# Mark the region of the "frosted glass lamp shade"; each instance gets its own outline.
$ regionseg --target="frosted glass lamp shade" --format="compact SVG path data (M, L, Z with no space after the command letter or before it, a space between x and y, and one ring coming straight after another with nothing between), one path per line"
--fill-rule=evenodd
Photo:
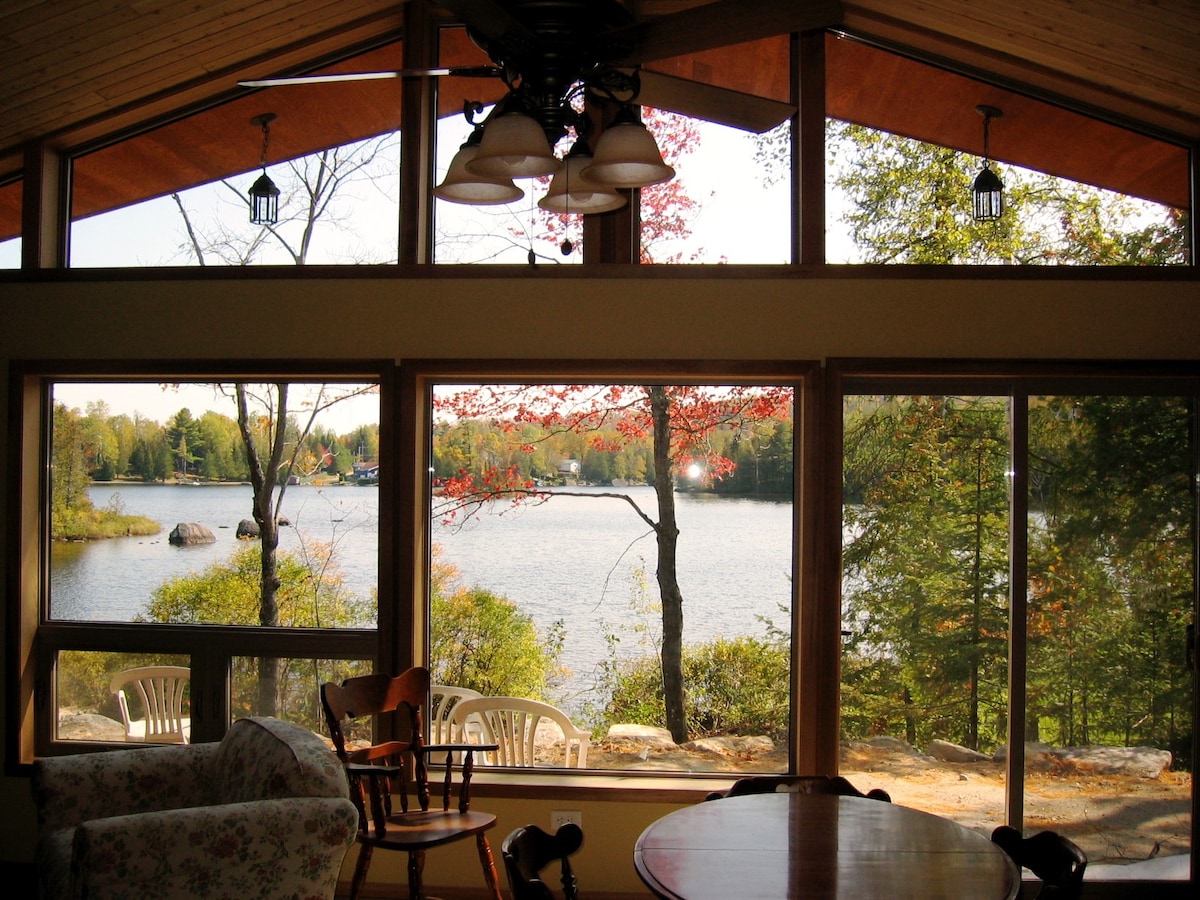
M432 190L436 197L451 202L473 205L497 205L511 202L521 198L525 193L512 182L511 178L473 174L467 168L468 164L475 159L479 151L479 144L469 142L461 147L454 157L443 181Z
M665 182L674 176L675 170L664 162L653 137L645 126L632 117L619 117L600 136L591 165L583 169L583 175L591 180L619 188L638 188Z
M521 113L505 113L487 121L478 154L467 166L467 171L474 175L510 178L552 176L563 164L553 153L542 127L531 117Z
M573 152L567 156L563 169L554 176L547 193L538 203L539 207L557 213L590 214L610 211L625 205L627 199L617 192L614 188L591 181L583 175L583 170L592 163L592 155Z

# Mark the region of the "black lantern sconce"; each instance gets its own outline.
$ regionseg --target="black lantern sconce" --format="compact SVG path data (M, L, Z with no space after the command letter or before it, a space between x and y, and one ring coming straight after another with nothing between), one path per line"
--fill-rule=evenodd
M1002 215L1004 206L1003 197L1003 183L990 167L989 136L990 119L1002 117L1003 112L995 107L980 104L975 110L984 117L983 140L983 167L973 183L974 218L979 221L997 221Z
M273 113L264 113L251 119L251 124L260 127L263 135L260 163L262 167L262 173L249 190L250 208L250 223L258 225L275 225L278 221L278 208L280 191L266 173L267 159L270 131L270 124L277 116Z

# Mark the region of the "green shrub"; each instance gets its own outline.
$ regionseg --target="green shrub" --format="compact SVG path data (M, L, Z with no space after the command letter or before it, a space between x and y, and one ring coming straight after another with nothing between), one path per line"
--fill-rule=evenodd
M512 601L482 589L463 587L446 595L435 593L431 603L431 675L435 683L474 689L486 695L523 697L547 701L550 682L558 672L558 656L562 636L557 630L546 638L542 637L530 616L522 612Z
M789 652L787 647L772 641L744 636L685 646L683 656L683 666L688 734L693 738L715 735L766 735L777 741L787 740L789 714ZM612 673L613 695L605 710L606 724L627 723L661 726L665 724L660 664L656 656L646 655L616 665Z
M147 613L135 620L167 623L257 625L259 620L260 546L251 542L234 550L228 558L204 569L166 582L154 590ZM307 548L306 561L284 551L277 556L279 619L283 627L352 627L369 625L375 606L374 598L355 597L346 591L328 545L315 544ZM103 652L66 652L59 654L57 677L59 707L117 717L117 707L108 690L110 677L117 671L142 665L189 664L187 657ZM317 692L319 684L363 673L368 665L350 660L283 659L279 661L276 708L270 712L320 732L324 730ZM257 658L237 657L232 664L231 713L233 717L256 714Z
M259 625L260 579L260 545L252 541L233 552L227 560L213 564L208 569L171 580L155 589L146 620L163 623ZM315 544L307 548L308 560L302 560L288 552L277 552L277 575L280 585L277 595L280 625L284 627L310 627L343 628L369 626L374 603L368 598L350 596L344 587L342 576L331 558L332 548L324 544Z

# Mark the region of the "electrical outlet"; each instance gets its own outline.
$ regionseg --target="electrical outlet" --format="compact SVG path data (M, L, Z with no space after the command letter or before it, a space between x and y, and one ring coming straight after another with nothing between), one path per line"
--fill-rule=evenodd
M550 820L551 832L555 832L563 825L569 823L582 827L582 820L581 810L552 810L550 814Z

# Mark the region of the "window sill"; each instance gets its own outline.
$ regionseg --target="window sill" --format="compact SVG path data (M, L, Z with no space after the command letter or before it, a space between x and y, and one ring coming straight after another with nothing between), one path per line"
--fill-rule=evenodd
M686 774L666 775L659 773L611 772L593 770L553 770L545 769L493 771L477 767L474 772L471 783L471 797L521 798L526 799L620 800L624 801L688 804L703 801L709 792L728 789L737 776L732 774L722 776Z

